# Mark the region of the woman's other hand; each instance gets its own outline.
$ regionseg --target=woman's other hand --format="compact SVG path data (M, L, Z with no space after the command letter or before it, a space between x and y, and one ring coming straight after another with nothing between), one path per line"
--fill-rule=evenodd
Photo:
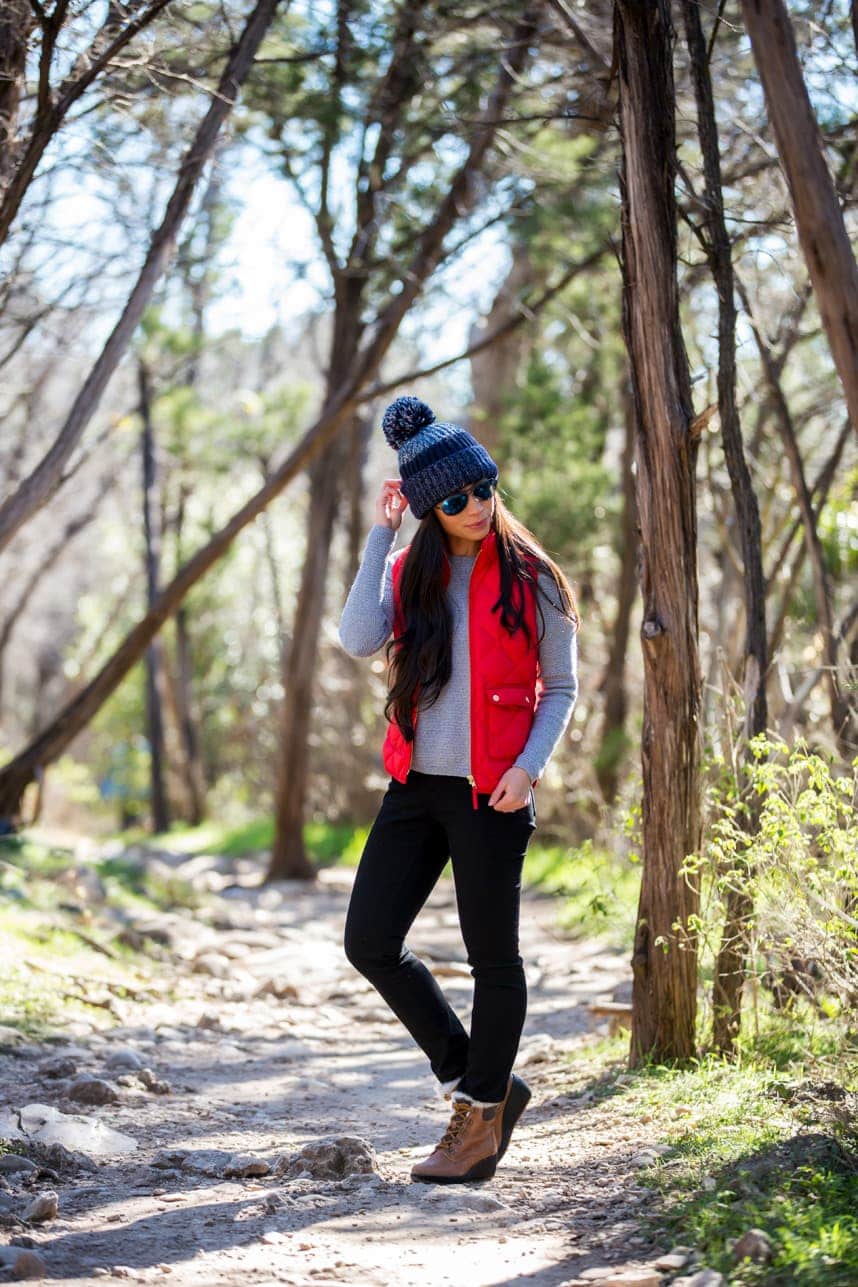
M489 807L493 807L502 812L511 812L522 808L527 804L531 783L528 773L521 767L514 766L505 771L497 784L488 801Z
M376 524L389 527L395 531L399 529L404 511L408 507L408 502L401 489L401 479L385 479L375 505L375 520Z

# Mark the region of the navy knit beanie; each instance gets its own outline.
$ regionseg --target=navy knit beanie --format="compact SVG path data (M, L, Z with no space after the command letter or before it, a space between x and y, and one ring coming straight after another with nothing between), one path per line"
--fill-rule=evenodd
M437 422L433 411L417 397L405 396L396 399L385 411L381 425L387 441L397 451L402 489L412 511L419 520L444 498L468 485L486 478L498 478L498 467L485 448L465 429L454 424Z

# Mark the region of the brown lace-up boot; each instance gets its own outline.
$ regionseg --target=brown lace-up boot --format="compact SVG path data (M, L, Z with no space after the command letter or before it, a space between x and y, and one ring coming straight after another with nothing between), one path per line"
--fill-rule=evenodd
M465 1100L454 1099L452 1115L447 1130L431 1155L412 1167L411 1178L422 1182L453 1183L492 1178L497 1165L500 1105L480 1106Z

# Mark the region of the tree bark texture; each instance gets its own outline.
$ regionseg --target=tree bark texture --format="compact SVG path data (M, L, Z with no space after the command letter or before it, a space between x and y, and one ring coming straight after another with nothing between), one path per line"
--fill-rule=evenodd
M742 0L742 9L755 61L763 84L769 115L792 203L799 238L834 361L842 384L853 429L858 433L858 269L832 178L826 165L821 135L801 70L793 31L784 0Z
M24 87L28 39L35 25L35 18L30 0L7 0L0 9L0 193L6 188L14 167L20 103Z
M766 679L768 667L761 523L758 505L745 455L736 397L736 313L731 247L724 214L719 141L706 41L696 0L681 0L697 113L697 127L704 168L704 246L718 294L718 405L722 440L738 523L743 565L743 583L746 619L743 665L745 757L749 756L748 739L767 729ZM742 891L730 893L713 982L713 1044L724 1053L733 1051L741 1023L741 1000L745 971L747 918L752 908L752 900ZM745 818L745 827L757 827L757 817Z
M193 654L190 631L189 613L183 604L175 615L175 646L176 674L174 686L176 715L182 750L182 780L185 797L185 817L190 825L197 825L203 821L205 813L206 783L193 697Z
M630 1062L684 1060L695 1054L696 939L687 922L698 906L697 892L679 872L686 854L699 851L701 835L699 790L701 676L698 653L695 480L696 441L691 431L692 405L687 359L680 329L676 272L675 111L672 64L673 33L667 0L618 0L615 9L615 55L618 69L622 155L621 189L622 201L623 328L630 364L636 415L637 510L640 527L644 701L642 743L644 864L632 963L634 978Z

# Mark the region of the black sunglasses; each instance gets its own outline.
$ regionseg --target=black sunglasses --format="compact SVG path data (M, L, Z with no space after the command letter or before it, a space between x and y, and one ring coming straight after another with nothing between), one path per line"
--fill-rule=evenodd
M471 492L461 491L444 498L437 506L446 516L454 516L462 512L466 508ZM486 501L491 499L497 485L497 479L489 479L476 482L471 490L473 494L479 501Z

